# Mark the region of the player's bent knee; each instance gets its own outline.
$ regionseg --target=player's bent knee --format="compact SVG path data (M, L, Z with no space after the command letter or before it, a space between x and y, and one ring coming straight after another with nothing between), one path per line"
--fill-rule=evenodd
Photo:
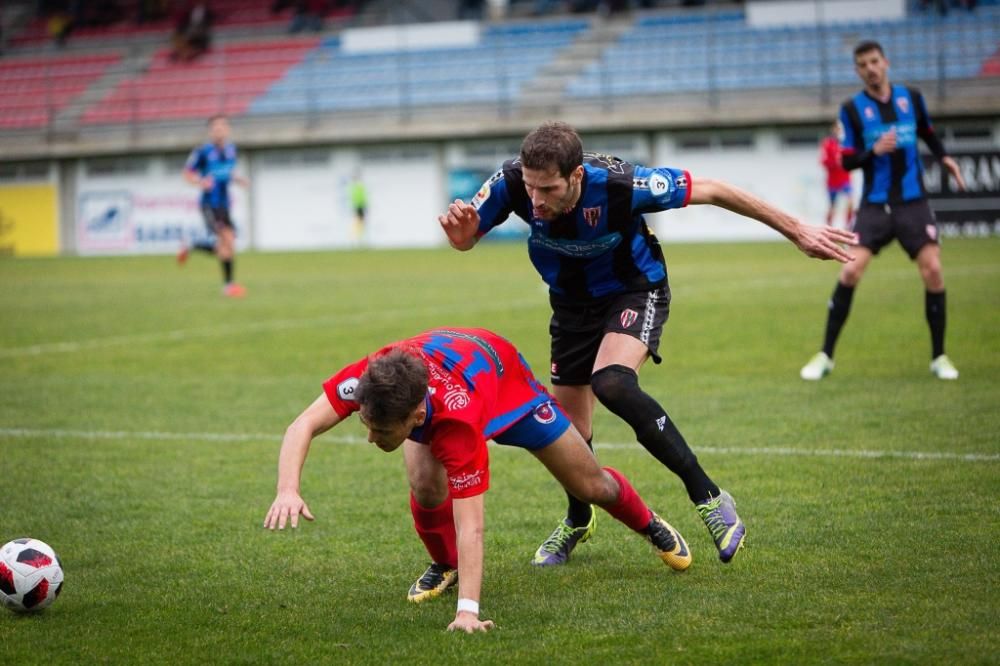
M609 474L601 470L600 474L584 480L567 489L577 498L584 502L592 504L603 505L613 504L617 499L619 489L617 483Z
M616 364L607 366L593 373L591 377L591 388L594 394L601 403L614 411L614 405L623 400L628 400L631 393L638 390L638 375L634 370L625 366Z
M416 501L421 507L428 508L433 508L438 506L447 499L448 495L447 487L441 487L433 484L415 485L411 482L411 491Z

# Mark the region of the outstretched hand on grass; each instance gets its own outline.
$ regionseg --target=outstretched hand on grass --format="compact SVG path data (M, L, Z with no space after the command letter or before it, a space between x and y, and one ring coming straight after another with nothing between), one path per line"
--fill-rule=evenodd
M458 612L454 620L448 625L447 631L463 631L466 633L485 632L495 627L493 620L480 620L475 614L464 612Z
M297 492L286 491L278 493L267 514L264 521L264 527L270 529L284 529L289 522L292 529L297 528L300 513L306 519L311 521L315 519L305 502Z

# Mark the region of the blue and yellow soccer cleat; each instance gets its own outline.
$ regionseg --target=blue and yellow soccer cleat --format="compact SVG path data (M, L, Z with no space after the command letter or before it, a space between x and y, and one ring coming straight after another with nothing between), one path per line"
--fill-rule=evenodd
M428 568L409 589L407 597L408 601L418 603L439 596L447 589L458 582L458 571L447 565L436 563L432 563Z
M647 538L655 547L664 563L676 571L684 571L690 566L692 559L688 546L679 532L654 512L645 531Z
M538 566L548 566L564 564L569 558L571 553L578 543L583 543L591 538L596 528L596 511L592 511L591 519L586 526L573 528L564 520L560 523L550 536L544 541L535 553L532 564Z
M710 497L707 501L696 505L697 510L701 516L713 538L719 553L719 557L722 562L728 563L742 546L745 536L745 525L736 512L735 502L731 495L724 490L720 490L720 494L714 498Z

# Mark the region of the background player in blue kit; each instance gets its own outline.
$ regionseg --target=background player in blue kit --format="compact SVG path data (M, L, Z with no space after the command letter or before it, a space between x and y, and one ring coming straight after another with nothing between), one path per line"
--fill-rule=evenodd
M828 307L828 317L823 347L799 372L804 380L820 380L832 371L835 344L849 313L855 289L872 257L895 238L916 263L925 287L925 315L930 329L932 348L930 370L938 379L957 380L958 372L943 350L946 318L945 294L936 221L925 196L917 138L921 138L964 191L965 185L958 164L946 154L943 145L933 130L923 97L917 89L890 83L888 76L889 63L877 42L865 41L854 49L855 69L866 87L843 104L840 113L844 167L849 170L861 167L865 176L862 200L855 221L854 230L858 236L858 246L851 249L854 260L843 267Z
M723 563L731 560L742 544L746 528L736 512L734 499L711 480L663 408L639 387L637 372L648 357L660 363L657 351L661 332L669 313L670 295L665 261L659 243L646 224L642 214L695 204L714 204L765 223L784 235L809 256L847 261L850 257L838 244L854 242L852 233L832 228L805 225L749 193L722 182L692 176L684 170L635 166L611 156L584 153L578 133L566 123L548 122L526 136L518 158L505 163L481 188L469 205L457 199L438 220L454 248L469 251L481 237L515 213L530 224L529 257L550 289L551 376L554 394L582 435L590 442L595 398L632 427L640 444L683 480L688 494L711 533ZM569 513L535 554L534 563L543 566L564 563L577 543L587 540L593 532L593 512L590 506L569 495Z
M231 217L229 187L230 181L247 187L248 181L234 173L237 157L237 148L230 140L230 125L227 117L218 114L209 120L209 141L193 150L185 165L183 175L188 182L201 188L200 206L209 235L209 239L198 241L190 246L183 246L177 257L179 263L185 263L192 248L216 255L222 265L224 282L223 292L225 296L238 297L245 295L245 289L233 280L233 269L235 253L235 226Z

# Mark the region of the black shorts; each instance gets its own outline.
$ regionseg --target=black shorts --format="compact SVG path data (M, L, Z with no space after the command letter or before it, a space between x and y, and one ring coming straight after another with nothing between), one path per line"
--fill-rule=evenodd
M225 207L213 207L206 204L202 206L203 217L207 229L210 234L218 234L223 228L236 229L231 219L229 209Z
M551 381L553 385L588 385L599 348L605 334L613 332L629 335L646 345L655 364L662 361L657 352L663 327L668 318L671 297L669 286L665 285L645 292L630 292L587 301L569 301L550 294L550 302L553 312L550 322L551 350Z
M895 238L898 240L911 259L915 259L920 250L929 243L938 244L938 232L935 217L926 199L918 200L896 204L862 204L855 219L854 230L859 235L859 245L869 249L875 255Z

